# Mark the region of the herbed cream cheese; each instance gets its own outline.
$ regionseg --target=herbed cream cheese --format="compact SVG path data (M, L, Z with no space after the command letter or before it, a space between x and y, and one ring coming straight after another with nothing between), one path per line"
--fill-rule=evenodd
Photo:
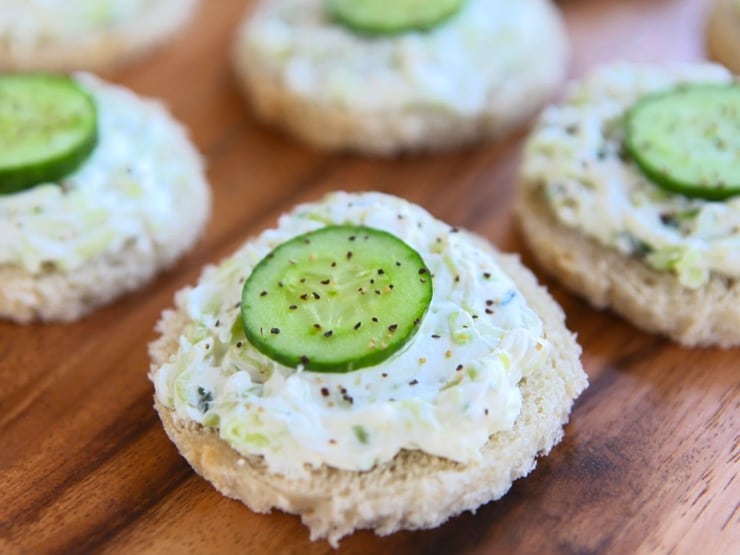
M152 9L153 4L164 0L5 0L0 11L0 41L22 50L40 43L66 38L74 38L80 33L94 33L101 32L130 24L144 12Z
M123 88L108 84L90 75L80 74L75 77L94 97L98 115L98 144L88 159L74 172L57 183L42 184L21 192L0 196L0 267L18 268L30 274L39 274L50 268L66 272L80 267L90 260L123 249L124 245L135 242L144 250L163 244L179 243L178 236L181 232L182 203L209 204L203 165L180 125L176 123L158 103L141 99Z
M278 227L264 232L217 266L206 268L198 284L176 294L176 306L189 320L180 336L178 349L161 368L151 369L157 397L162 404L175 410L178 417L218 429L219 436L244 455L262 455L271 472L300 476L308 465L364 470L393 458L401 449L416 449L463 463L479 460L481 448L493 433L511 429L523 403L518 383L545 362L550 350L540 318L532 311L510 278L497 265L491 247L479 237L446 225L415 205L388 195L335 193L316 203L302 205L280 219ZM292 237L332 224L362 225L384 230L398 236L421 255L433 277L433 299L416 335L398 352L380 364L345 374L320 373L287 368L258 352L245 338L240 319L240 301L243 284L254 266L274 248Z
M516 104L522 88L510 85L522 72L535 71L542 38L551 36L553 15L547 3L540 0L467 0L455 15L430 31L404 33L397 36L372 37L358 34L331 20L325 7L325 0L275 0L261 3L240 30L241 42L252 58L259 60L293 92L350 111L406 110L416 105L471 117L486 111L493 95L502 104Z
M524 180L542 188L543 196L560 222L579 231L605 245L628 255L639 257L655 269L674 273L683 285L690 288L702 287L713 274L734 279L740 278L740 196L721 201L690 198L661 189L647 178L636 165L625 157L622 147L624 136L623 120L626 110L644 95L671 89L684 83L731 83L734 77L719 65L703 64L657 67L616 64L599 69L581 82L572 86L563 105L547 108L527 143L523 171Z

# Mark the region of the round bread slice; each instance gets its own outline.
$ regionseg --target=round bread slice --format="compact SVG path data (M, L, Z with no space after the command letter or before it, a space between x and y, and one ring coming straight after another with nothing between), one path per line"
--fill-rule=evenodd
M0 41L0 70L48 70L59 71L82 70L98 70L139 56L168 39L189 20L196 8L198 0L45 0L5 0L0 18L0 35L4 40Z
M245 94L258 116L320 149L353 151L374 155L386 156L407 152L447 150L505 134L532 118L563 81L567 70L568 40L558 9L547 0L467 0L454 17L428 32L411 32L392 36L370 37L348 30L326 16L324 0L264 0L248 13L238 32L233 53L235 68Z
M714 0L711 8L707 26L707 45L711 57L724 65L736 74L740 74L740 0Z
M72 321L124 294L140 287L160 271L170 266L192 246L203 231L210 209L210 194L201 157L188 138L186 130L158 102L140 98L130 91L85 74L78 74L75 79L96 101L98 120L98 145L77 170L55 183L40 184L24 191L0 196L0 283L0 317L20 323L35 321Z
M574 400L588 384L580 360L580 347L566 327L562 310L516 256L495 254L497 262L512 279L530 307L543 319L546 338L552 347L550 357L540 368L519 384L523 399L521 410L512 430L493 434L484 446L480 462L462 464L415 450L402 450L390 461L366 471L341 470L325 466L309 471L305 477L289 479L269 471L260 457L241 455L218 437L218 432L179 418L173 410L163 405L155 398L155 405L168 435L194 469L225 495L241 501L254 511L263 513L275 508L299 515L311 532L311 539L326 538L335 548L339 539L357 529L371 529L382 536L399 530L431 528L462 512L474 509L504 495L516 479L527 475L534 469L538 456L546 455L561 438ZM179 335L190 319L183 311L165 311L157 327L162 336L150 346L153 375L178 348Z
M713 274L704 286L693 289L683 286L675 275L655 270L639 259L605 247L596 241L561 223L553 216L536 183L520 183L516 210L525 239L538 263L570 289L586 299L596 308L609 308L643 330L661 333L686 346L716 345L727 348L740 346L740 282Z

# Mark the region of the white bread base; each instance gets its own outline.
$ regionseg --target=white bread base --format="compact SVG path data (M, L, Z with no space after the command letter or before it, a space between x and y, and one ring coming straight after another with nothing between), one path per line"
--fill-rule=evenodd
M497 255L498 261L526 298L529 305L543 319L547 339L552 343L552 354L544 366L520 384L523 397L522 410L512 430L493 435L483 449L481 461L468 464L457 463L418 451L402 451L391 461L364 472L340 470L325 466L311 471L306 479L289 479L269 472L260 458L241 455L219 438L217 432L192 422L180 420L172 410L154 401L168 435L194 469L226 496L240 500L255 512L265 513L274 508L299 515L311 531L311 539L327 538L334 547L340 538L357 529L371 529L381 536L402 529L419 529L437 526L456 514L477 508L504 495L516 479L526 475L535 468L537 456L547 454L561 438L573 401L587 385L587 379L580 362L580 347L565 326L563 311L514 255ZM177 350L180 332L187 322L185 313L167 310L156 328L163 335L150 346L153 373Z
M711 8L707 28L707 45L711 57L724 65L735 74L740 74L740 10L733 5L733 0L715 0Z
M523 182L519 186L516 210L522 230L532 253L540 265L572 291L588 300L596 308L610 308L643 330L663 334L687 347L715 345L728 348L740 345L740 282L712 274L709 283L696 289L685 288L674 274L655 270L636 257L627 256L561 224L552 213L535 184Z
M198 0L159 0L152 3L151 7L125 26L103 29L94 33L76 35L72 37L61 37L40 38L29 48L23 48L9 40L0 42L0 70L50 70L54 71L97 70L128 61L141 55L164 42L182 27L194 13Z
M389 108L368 112L338 105L324 96L300 94L288 88L283 79L268 63L254 55L247 46L246 34L239 32L232 57L243 92L257 115L264 121L292 134L302 141L323 150L351 151L376 156L389 156L404 153L451 150L483 140L501 137L526 123L556 91L566 74L569 55L568 39L560 13L548 2L541 5L542 47L533 52L530 60L516 72L491 84L486 110L473 114L464 114L441 110L424 102L403 109Z

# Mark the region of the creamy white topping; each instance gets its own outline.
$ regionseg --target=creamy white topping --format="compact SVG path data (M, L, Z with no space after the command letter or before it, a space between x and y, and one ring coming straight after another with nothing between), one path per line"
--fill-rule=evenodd
M397 110L420 106L467 115L476 115L486 111L494 97L500 105L509 106L521 96L520 74L526 71L535 73L543 35L550 37L553 32L553 15L549 6L541 0L468 0L453 17L429 32L410 32L395 36L376 38L359 35L330 20L324 7L324 0L276 0L262 3L240 31L251 58L258 59L280 78L285 87L297 94L355 111Z
M623 118L626 110L645 94L667 90L684 83L730 83L734 77L719 65L705 64L662 67L637 66L621 64L602 68L571 88L564 104L546 109L527 144L523 172L525 180L541 187L552 210L561 223L574 228L605 245L629 255L642 257L651 267L674 273L685 287L695 288L704 285L713 273L730 278L740 278L740 196L721 201L692 199L665 191L648 180L634 163L625 159L622 149L624 135Z
M317 203L302 205L280 219L277 229L267 230L216 267L207 268L197 285L178 292L175 305L191 319L181 335L177 352L154 375L156 393L161 403L174 408L179 417L217 428L221 437L243 454L262 455L271 471L292 476L304 472L305 465L361 470L391 459L402 449L417 449L461 462L477 460L490 434L512 428L521 408L520 380L545 362L550 347L544 336L543 324L495 261L490 245L475 236L449 227L418 207L400 199L377 193L356 194L336 193ZM255 265L276 246L292 237L327 225L348 223L364 225L392 232L420 253L433 275L434 297L417 333L404 348L380 364L345 374L326 374L287 368L263 355L247 342L241 326L239 304L243 283Z
M22 50L39 43L67 37L74 38L81 33L100 32L129 24L147 10L151 10L153 5L164 0L0 0L0 41L5 41L8 46Z
M183 130L158 103L141 99L129 91L103 82L89 75L78 75L77 80L94 95L97 106L99 141L94 151L78 170L56 183L43 184L24 191L0 197L0 265L20 268L31 274L38 274L50 266L67 272L106 252L119 251L127 242L137 242L143 250L174 242L171 235L181 233L181 225L173 225L181 216L183 202L209 203L203 166Z

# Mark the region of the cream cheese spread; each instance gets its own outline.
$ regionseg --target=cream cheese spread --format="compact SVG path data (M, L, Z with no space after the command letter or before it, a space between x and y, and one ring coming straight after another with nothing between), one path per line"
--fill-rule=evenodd
M491 109L491 104L498 104L503 115L521 100L523 74L553 71L549 68L538 68L542 37L550 37L554 25L551 7L541 0L467 0L454 16L430 31L404 33L397 36L369 37L355 33L330 19L323 0L277 0L261 3L240 31L242 46L279 78L285 87L299 96L303 96L353 112L395 111L420 106L472 117Z
M617 64L602 68L571 88L563 105L547 108L527 144L523 172L524 181L542 188L543 194L553 213L561 223L627 255L639 257L655 269L674 273L685 287L697 288L707 283L712 274L734 279L740 278L740 195L720 202L687 197L664 190L654 184L624 155L622 147L624 137L623 118L627 109L644 95L691 83L730 83L734 79L730 73L719 65L702 64L655 67Z
M0 267L20 269L29 274L38 274L50 269L69 272L106 253L121 251L126 244L137 243L139 250L161 249L180 244L184 227L201 227L208 211L209 197L202 161L190 143L183 128L172 119L158 103L141 99L125 89L108 84L89 75L81 74L75 78L93 95L97 106L99 142L90 157L74 172L56 183L42 184L24 191L0 197ZM199 212L196 222L181 220ZM195 211L186 206L199 206Z

